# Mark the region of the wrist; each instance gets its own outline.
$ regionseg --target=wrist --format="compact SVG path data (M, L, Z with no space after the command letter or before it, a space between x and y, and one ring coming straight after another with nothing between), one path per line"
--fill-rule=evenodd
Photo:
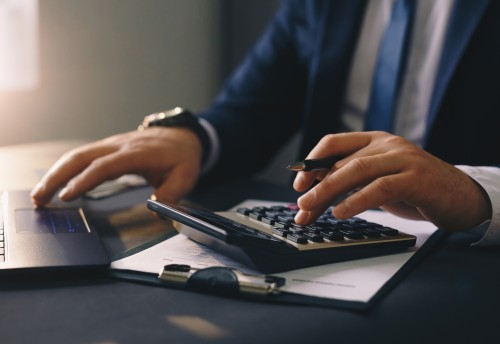
M210 150L210 139L208 134L204 127L200 123L199 119L192 113L188 110L178 107L173 109L151 114L146 116L138 128L139 131L154 127L173 127L184 128L194 133L198 139L201 145L201 165L203 166L207 161Z

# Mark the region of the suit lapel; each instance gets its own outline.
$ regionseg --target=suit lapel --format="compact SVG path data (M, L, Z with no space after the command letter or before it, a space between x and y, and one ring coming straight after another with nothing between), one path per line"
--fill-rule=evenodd
M430 107L427 125L426 141L427 141L429 133L444 96L446 89L462 55L490 0L455 0L454 8L452 11L448 29L445 39L445 43L441 59L436 77L436 82Z
M343 104L346 81L352 58L354 48L357 41L360 24L363 18L364 9L366 5L366 0L339 1L307 2L308 6L315 6L322 3L321 8L316 8L314 12L319 14L318 27L315 37L315 50L310 66L305 107L306 114L305 133L303 139L302 154L306 154L311 150L321 137L338 129L340 114ZM325 118L331 118L331 123L325 122Z

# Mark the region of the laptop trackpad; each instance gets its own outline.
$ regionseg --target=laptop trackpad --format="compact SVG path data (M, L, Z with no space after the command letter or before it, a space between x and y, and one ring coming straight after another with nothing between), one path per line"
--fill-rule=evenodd
M84 233L90 232L90 230L81 209L75 208L69 208L47 209L46 208L36 209L30 208L32 209L16 209L15 213L16 231L21 234L61 234Z

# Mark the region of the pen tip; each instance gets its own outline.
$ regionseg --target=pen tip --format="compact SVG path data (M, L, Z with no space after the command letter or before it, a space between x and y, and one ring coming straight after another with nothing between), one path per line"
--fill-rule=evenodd
M302 171L305 167L305 166L304 162L296 162L291 164L286 167L288 170L295 171Z

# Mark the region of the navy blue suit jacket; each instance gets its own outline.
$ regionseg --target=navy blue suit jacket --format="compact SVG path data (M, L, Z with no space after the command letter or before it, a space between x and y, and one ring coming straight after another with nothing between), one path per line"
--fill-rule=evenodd
M253 172L264 166L287 139L300 130L303 136L299 157L289 157L302 159L323 136L340 131L340 119L348 75L367 0L291 0L284 2L261 38L226 84L212 106L201 114L214 125L219 134L221 146L220 162L212 173L219 178L227 178L231 173ZM456 0L437 73L437 80L431 103L424 149L452 164L500 166L500 1L478 0Z

